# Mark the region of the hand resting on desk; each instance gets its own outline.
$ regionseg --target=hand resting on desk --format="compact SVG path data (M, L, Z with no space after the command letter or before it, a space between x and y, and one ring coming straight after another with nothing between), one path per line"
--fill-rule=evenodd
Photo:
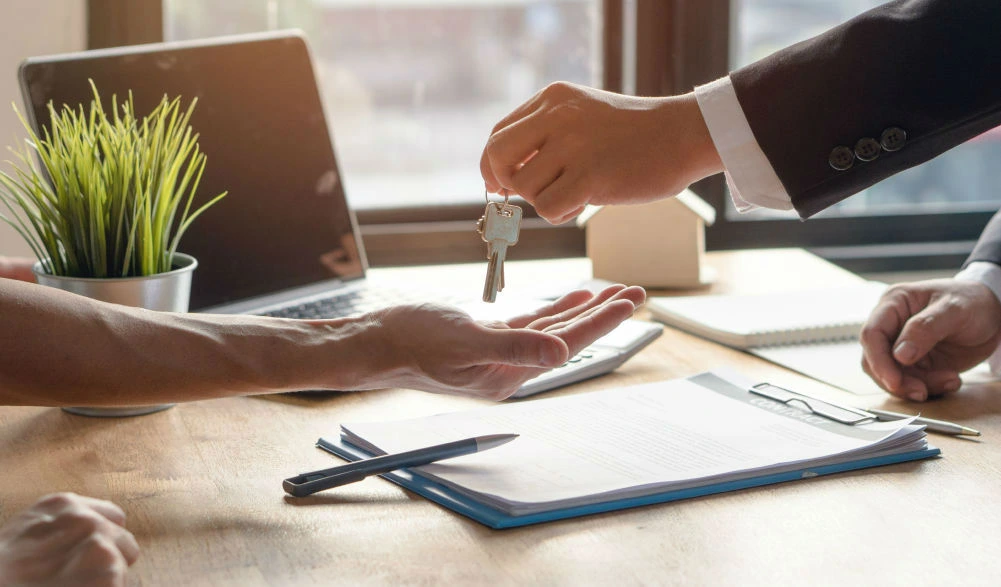
M0 586L47 586L82 585L97 587L124 586L126 570L138 558L139 548L132 534L124 528L125 513L112 502L66 493L46 496L27 509L10 519L0 530Z
M961 384L960 374L991 356L1001 340L1001 302L983 283L948 278L896 285L888 289L870 315L860 337L863 350L863 369L883 388L894 395L914 401L924 401L929 398L958 390Z

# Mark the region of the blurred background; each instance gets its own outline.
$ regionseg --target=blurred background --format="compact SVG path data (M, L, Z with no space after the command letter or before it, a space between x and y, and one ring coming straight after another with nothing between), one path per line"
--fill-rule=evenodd
M8 14L19 15L0 38L1 96L19 103L14 71L23 57L150 40L179 40L287 28L301 28L309 39L350 202L358 211L374 264L463 259L474 253L442 254L435 259L393 257L392 250L407 248L392 226L407 225L408 234L425 230L440 251L456 250L447 232L461 233L460 225L484 197L477 164L484 143L496 121L550 82L561 80L647 95L683 91L824 30L881 3L873 0L130 0L7 0ZM995 130L919 167L909 170L829 209L804 229L789 214L761 211L741 216L733 210L718 179L696 189L724 214L707 236L710 248L801 245L854 268L915 269L952 267L962 258L1000 199L993 186L993 169L1001 159L1001 132ZM514 257L582 254L582 239L564 227L512 252ZM11 145L20 127L9 108L0 108L0 136ZM652 63L675 77L652 89L642 83L643 69ZM26 250L5 225L0 228L0 254ZM549 227L540 222L527 226L541 235Z

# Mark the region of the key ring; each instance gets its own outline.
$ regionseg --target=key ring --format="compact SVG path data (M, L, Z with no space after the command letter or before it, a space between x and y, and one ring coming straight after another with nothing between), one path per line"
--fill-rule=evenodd
M489 192L485 189L485 199L488 207L492 205L497 209L497 213L505 217L510 217L514 215L509 204L509 196L505 194L503 203L497 202L492 202L489 198Z
M485 187L485 199L487 204L490 204L491 202L489 198L489 193ZM509 195L505 194L504 196L504 200L503 205L508 205L509 201Z

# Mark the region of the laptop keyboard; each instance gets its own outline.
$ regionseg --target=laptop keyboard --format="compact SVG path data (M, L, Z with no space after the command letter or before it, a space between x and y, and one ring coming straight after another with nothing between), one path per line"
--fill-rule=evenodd
M300 319L319 319L349 317L400 304L424 302L429 301L429 297L409 294L403 290L393 290L381 288L365 288L344 293L329 297L311 300L304 303L274 309L258 313L265 316Z

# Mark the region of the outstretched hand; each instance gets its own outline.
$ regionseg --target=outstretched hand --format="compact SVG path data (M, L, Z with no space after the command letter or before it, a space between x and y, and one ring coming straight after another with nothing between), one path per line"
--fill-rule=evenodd
M559 81L546 87L495 125L481 156L480 169L488 191L509 195L519 194L535 207L540 216L554 224L565 222L582 212L586 204L623 204L648 202L676 195L695 181L723 170L722 166L693 94L663 98L647 98L623 95Z
M575 291L548 305L528 314L503 322L478 322L460 309L433 304L403 305L376 312L372 317L381 323L389 352L385 353L385 364L378 370L384 375L376 377L380 386L405 387L433 392L476 396L499 400L509 397L526 381L545 371L558 366L627 319L646 298L643 288L618 285L607 288L596 295L586 291Z
M861 333L863 352L863 368L882 388L895 395L915 401L924 401L930 397L956 391L961 385L960 374L991 356L1001 341L1001 304L991 290L979 282L941 279L892 286L886 291L870 316Z

